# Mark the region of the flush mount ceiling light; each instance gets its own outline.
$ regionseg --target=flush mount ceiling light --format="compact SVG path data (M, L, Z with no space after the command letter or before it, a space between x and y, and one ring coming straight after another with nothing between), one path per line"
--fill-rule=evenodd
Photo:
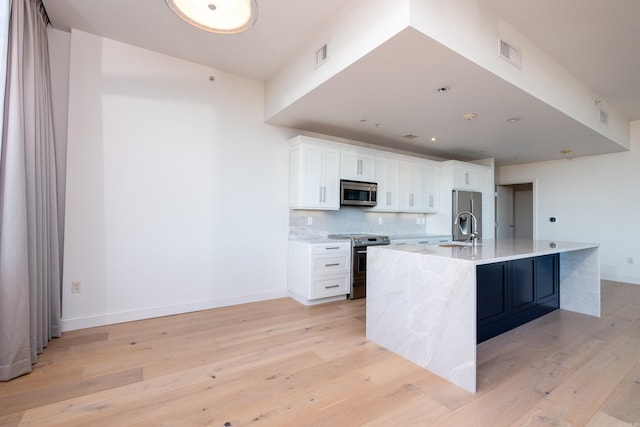
M247 30L253 26L257 19L258 11L256 0L165 0L168 6L182 19L192 25L203 30L215 33L224 34L236 34Z
M475 113L469 113L464 115L461 117L465 120L473 120L477 118L477 114Z

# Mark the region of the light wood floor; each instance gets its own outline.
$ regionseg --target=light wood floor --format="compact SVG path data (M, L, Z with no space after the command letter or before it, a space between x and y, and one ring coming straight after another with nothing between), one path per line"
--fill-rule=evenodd
M307 308L289 298L70 332L52 341L30 374L0 385L0 426L250 426L522 426L640 426L640 286L610 282L602 282L603 315L600 319L561 310L478 345L478 392L472 395L365 339L365 300L345 301Z

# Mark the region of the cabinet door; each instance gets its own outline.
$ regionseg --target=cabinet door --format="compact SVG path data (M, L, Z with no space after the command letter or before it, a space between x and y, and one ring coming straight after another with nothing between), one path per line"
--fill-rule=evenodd
M477 266L476 270L477 296L477 322L479 327L495 322L508 316L508 291L507 262L496 263Z
M470 169L460 167L456 167L454 171L454 187L461 189L476 189L478 176L477 175L477 171Z
M324 175L323 171L324 165L324 149L312 145L308 145L301 148L302 161L301 162L302 168L299 172L302 190L301 197L302 205L310 208L315 207L322 207L324 196Z
M399 204L399 210L407 212L413 212L420 211L423 203L421 199L421 174L420 168L417 164L408 162L400 161L399 184L399 193L400 197Z
M425 184L426 200L427 205L425 210L428 212L438 212L439 208L439 203L440 195L439 191L440 185L440 181L439 179L440 175L439 166L432 166L428 165L426 168L426 180Z
M534 307L536 303L536 295L534 281L534 258L521 259L510 261L511 307L511 313L517 313Z
M322 172L322 176L321 180L323 188L323 207L326 209L339 209L340 195L340 186L339 171L340 157L339 150L333 149L327 149L324 151L323 162L321 168Z
M328 209L337 210L339 206L339 150L312 144L301 144L293 149L291 153L291 185L292 190L290 204L292 208L315 209Z
M397 211L399 204L399 161L395 159L385 158L376 158L375 173L375 180L378 184L377 205L371 210L382 211Z
M536 299L538 305L543 305L553 309L559 307L559 254L554 254L535 258Z
M353 151L341 150L341 171L340 178L343 179L360 181L373 182L375 181L375 156L359 151Z

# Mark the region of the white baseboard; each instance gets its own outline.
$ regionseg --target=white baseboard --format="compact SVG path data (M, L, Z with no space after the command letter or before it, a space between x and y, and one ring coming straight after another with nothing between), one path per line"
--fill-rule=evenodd
M261 301L280 298L289 297L288 291L276 291L274 292L262 293L236 297L183 304L147 308L121 312L98 314L89 316L61 319L62 331L68 331L120 323L191 312Z

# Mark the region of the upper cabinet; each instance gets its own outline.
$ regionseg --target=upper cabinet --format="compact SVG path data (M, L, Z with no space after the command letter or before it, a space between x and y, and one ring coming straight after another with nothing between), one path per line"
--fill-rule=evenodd
M388 153L383 153L376 157L375 170L375 181L378 185L378 205L370 210L376 211L405 212L427 213L437 211L439 203L439 170L438 163L433 161Z
M426 160L417 159L409 161L404 160L400 161L400 171L399 176L400 196L399 211L404 212L436 212L438 208L439 196L439 170L437 163Z
M325 141L314 138L299 136L290 141L290 209L314 209L335 210L339 209L339 181L340 149Z
M484 166L455 161L449 162L444 162L443 168L450 167L453 177L453 189L473 191L486 191L489 183L490 168Z
M493 172L491 167L456 161L437 162L432 160L304 136L298 136L290 140L290 209L338 210L340 206L340 179L378 183L377 206L367 210L376 211L423 213L438 213L431 216L430 222L434 222L433 230L450 233L451 211L451 189L483 192L483 205L491 213L482 216L491 230L494 217L492 205L493 197Z
M376 177L375 173L376 157L373 151L361 149L341 149L341 172L340 177L341 179L358 181L375 182Z
M397 212L399 207L399 181L400 161L394 158L380 157L376 157L375 172L375 177L374 182L378 183L377 204L372 210L379 211L386 211Z

